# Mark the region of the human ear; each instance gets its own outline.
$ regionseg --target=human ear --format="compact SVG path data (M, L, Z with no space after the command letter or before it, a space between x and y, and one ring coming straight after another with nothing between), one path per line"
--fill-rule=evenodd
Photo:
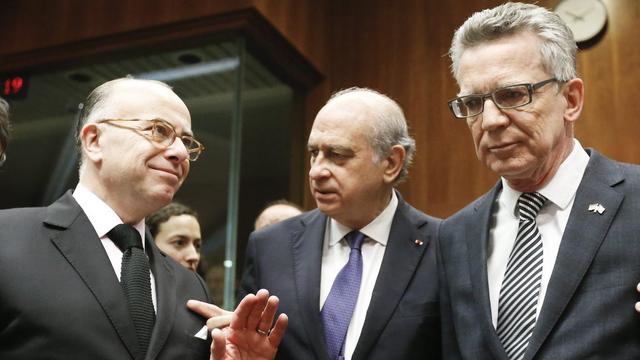
M102 160L101 137L101 132L99 126L95 123L90 123L84 125L80 132L81 149L83 153L87 158L93 162L98 162Z
M406 156L406 152L404 148L400 145L394 145L391 149L388 156L384 160L385 165L383 174L384 182L389 184L394 182L396 180L400 173L404 164L404 160Z
M584 84L581 78L574 78L566 83L562 91L564 97L566 101L566 108L564 111L564 120L570 122L575 122L578 118L582 110L584 101Z

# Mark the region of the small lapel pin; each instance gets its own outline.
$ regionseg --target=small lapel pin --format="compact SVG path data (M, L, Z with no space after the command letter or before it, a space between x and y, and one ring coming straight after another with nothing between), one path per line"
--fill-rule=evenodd
M415 243L416 246L421 246L425 243L424 242L418 239L416 239L414 243Z
M595 204L590 204L588 207L588 211L589 211L600 214L601 216L605 210L605 209L602 205L598 203L593 203Z

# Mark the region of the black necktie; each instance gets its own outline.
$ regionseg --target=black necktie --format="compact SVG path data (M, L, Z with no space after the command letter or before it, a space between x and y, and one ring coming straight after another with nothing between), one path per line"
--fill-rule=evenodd
M126 224L119 224L108 233L108 236L123 252L121 272L121 284L127 299L129 311L134 324L138 340L139 354L138 358L144 358L149 344L155 320L155 313L152 301L150 279L150 269L148 259L143 251L141 238L137 230L131 226Z

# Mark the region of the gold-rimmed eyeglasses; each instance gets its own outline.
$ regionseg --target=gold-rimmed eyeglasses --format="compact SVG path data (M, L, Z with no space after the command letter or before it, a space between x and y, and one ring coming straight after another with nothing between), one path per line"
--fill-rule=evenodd
M174 126L165 120L159 119L152 119L148 120L140 119L104 119L95 122L98 123L105 123L116 127L133 130L155 143L166 148L172 145L177 137L179 137L187 150L189 157L189 161L196 161L205 148L201 143L189 135L178 136ZM140 127L133 127L117 124L117 122L139 122L145 124Z
M526 105L532 102L532 94L541 87L549 83L559 81L555 78L551 78L546 80L531 84L530 83L518 84L503 87L486 94L474 94L458 97L448 102L448 106L455 117L460 118L470 118L481 114L484 110L484 104L487 98L491 98L495 105L500 109L511 109Z

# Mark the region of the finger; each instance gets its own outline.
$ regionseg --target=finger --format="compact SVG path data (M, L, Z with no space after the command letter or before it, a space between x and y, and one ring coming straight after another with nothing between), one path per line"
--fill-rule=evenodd
M228 314L217 316L212 317L208 319L206 324L207 324L208 329L221 328L229 326L231 322L233 316L233 312L228 312Z
M276 311L279 303L279 299L275 296L269 296L267 304L262 314L256 329L259 329L268 332L271 328Z
M226 352L226 338L223 332L219 329L214 329L211 333L212 337L211 350L211 355L213 360L221 360L225 358Z
M246 323L246 329L255 330L258 328L258 323L259 323L266 306L269 298L269 294L267 290L261 288L256 294L256 301L248 317ZM262 330L268 330L271 326L267 326Z
M187 300L187 307L191 310L199 314L204 317L209 318L221 315L225 315L226 311L215 305L200 301L196 300Z
M635 309L639 314L640 312L640 302L636 302L635 305Z
M280 314L273 329L271 331L269 337L269 341L274 347L278 347L283 337L285 332L288 325L288 315L284 314Z
M640 292L640 283L638 283L637 286L637 291Z
M232 319L230 324L230 328L237 330L244 330L246 327L247 320L257 300L256 296L253 294L247 294L241 301L233 312Z

